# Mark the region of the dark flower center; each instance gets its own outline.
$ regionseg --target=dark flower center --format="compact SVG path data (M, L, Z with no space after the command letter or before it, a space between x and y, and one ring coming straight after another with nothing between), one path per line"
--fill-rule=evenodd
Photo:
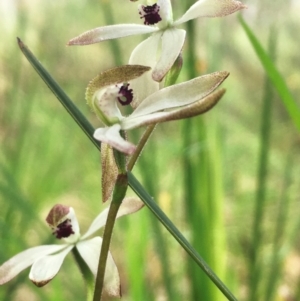
M58 239L65 238L69 237L71 234L74 234L74 232L72 228L71 220L69 219L66 220L57 226L56 230L53 233Z
M117 97L118 100L121 105L127 105L131 103L133 99L133 94L132 89L128 89L129 85L128 83L124 83L121 87L118 93L119 93L120 96Z
M152 25L156 24L160 21L162 20L159 14L160 7L156 4L151 5L153 6L146 6L142 5L140 10L139 13L142 16L139 18L143 19L144 17L144 24L147 25Z

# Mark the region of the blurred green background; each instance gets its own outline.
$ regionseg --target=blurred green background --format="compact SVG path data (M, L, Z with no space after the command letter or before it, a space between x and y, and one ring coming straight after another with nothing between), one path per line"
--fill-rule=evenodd
M299 201L300 183L299 132L289 116L273 85L268 82L265 72L237 18L237 13L223 18L200 19L187 24L188 38L183 51L184 66L178 82L216 70L226 70L232 73L222 86L228 90L219 104L207 114L187 121L174 122L158 125L133 172L166 213L239 300L278 300L292 301L300 300L300 214ZM95 127L101 125L85 104L84 95L87 82L100 72L111 67L126 63L132 50L146 36L134 36L84 47L65 47L69 39L89 29L107 24L140 22L135 3L128 0L86 1L0 0L0 27L1 31L0 60L0 264L26 248L47 243L56 243L44 219L54 204L60 203L74 207L83 233L97 214L102 209L100 183L101 176L100 155L41 80L23 56L16 43L17 35L25 42ZM111 248L120 272L124 301L172 300L211 301L226 300L192 261L170 235L154 218L148 208L117 221ZM248 9L241 13L282 74L291 93L300 106L299 1L267 0L253 1L247 0ZM43 288L37 288L28 279L28 269L0 288L0 300L85 300L84 282L70 254L56 278ZM174 17L179 17L194 1L178 1L173 1ZM144 130L140 129L130 132L130 139L136 143Z

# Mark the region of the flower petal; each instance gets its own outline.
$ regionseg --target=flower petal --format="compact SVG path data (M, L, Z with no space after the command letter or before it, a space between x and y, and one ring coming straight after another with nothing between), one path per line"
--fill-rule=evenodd
M67 248L60 252L54 255L50 255L44 256L39 258L34 262L30 271L29 277L30 279L36 286L41 287L45 285L53 279L59 271L65 257L70 251L74 246L70 244Z
M146 115L154 112L186 105L190 104L205 97L218 87L226 78L230 74L225 71L221 71L195 78L189 81L178 84L162 89L146 98L129 117L125 118L121 122L122 125L126 124L127 120L132 118Z
M157 53L160 42L161 32L152 35L148 38L136 46L136 47L132 52L129 60L129 64L140 65L144 65L149 66L153 68L156 64L157 60ZM153 81L151 73L148 72L137 78L130 81L130 86L134 92L134 98L131 104L133 108L136 108L141 101L158 90L160 85L157 82Z
M67 246L65 245L43 245L28 249L16 255L10 259L0 266L0 285L7 283L9 281L22 271L31 265L32 265L35 260L41 256L44 256L61 250Z
M119 38L128 36L132 35L141 34L151 33L158 30L156 27L149 26L136 24L119 24L117 25L113 25L100 27L87 31L76 37L70 40L67 45L86 45L101 42L106 40Z
M161 29L163 29L168 26L168 24L172 23L173 21L173 14L171 2L170 0L158 0L156 4L160 7L159 14L162 19L163 20L156 25Z
M96 276L99 261L100 253L102 242L102 238L98 237L95 237L91 239L84 241L80 241L76 246L80 254L94 275ZM117 267L114 261L110 252L108 254L104 279L104 288L110 295L120 297L121 293L120 288L120 279Z
M135 197L125 197L123 201L117 214L117 218L130 214L136 212L142 208L143 208L144 204L139 198Z
M80 229L79 224L74 210L71 206L69 209L69 212L67 216L70 221L71 225L72 225L72 229L74 233L69 236L70 237L65 237L63 238L65 242L69 243L73 243L77 241L79 239L80 235Z
M108 144L119 151L129 155L133 154L136 149L135 145L127 141L121 137L120 132L121 128L120 124L113 124L115 125L109 127L103 128L98 128L94 133L94 138L100 141Z
M171 111L159 112L153 113L148 115L130 119L126 119L126 123L121 126L128 129L139 127L145 125L154 124L169 121L181 119L193 117L206 112L212 108L221 98L225 92L225 89L221 89L210 94L204 98L189 105Z
M140 201L140 199L136 197L127 197L123 200L117 215L116 219L117 218L133 213L141 209L144 205L144 203ZM109 208L107 208L101 212L94 220L87 231L81 238L81 240L85 239L86 238L93 234L105 225L108 213Z
M240 2L235 0L199 0L187 10L187 11L182 17L175 21L173 25L176 26L183 23L195 18L202 17L219 17L228 15L233 13L239 10L247 7Z
M185 39L186 31L181 29L171 28L166 30L165 30L162 36L162 46L161 55L153 71L152 76L154 80L159 82L163 79L166 74L170 69L179 55L183 46Z

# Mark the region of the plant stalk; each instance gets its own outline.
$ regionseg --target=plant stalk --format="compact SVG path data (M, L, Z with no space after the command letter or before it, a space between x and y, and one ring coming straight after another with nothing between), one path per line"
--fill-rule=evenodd
M112 234L117 214L123 199L124 199L127 190L128 184L127 174L119 174L117 178L114 190L113 195L112 201L110 206L104 231L103 238L98 266L97 276L95 282L95 289L94 294L93 301L97 301L101 300L101 295L102 295L105 273L106 265Z

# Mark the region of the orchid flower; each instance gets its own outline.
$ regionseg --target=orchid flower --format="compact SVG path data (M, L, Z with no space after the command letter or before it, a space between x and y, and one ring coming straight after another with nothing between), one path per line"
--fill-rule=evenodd
M100 141L108 144L119 151L129 155L133 154L136 148L134 144L124 139L120 131L134 129L146 125L173 120L181 119L198 115L207 111L215 105L225 92L222 90L212 93L226 78L230 74L225 71L213 73L195 78L189 81L178 84L154 91L144 99L137 99L133 106L134 110L129 116L123 116L120 111L119 106L131 104L136 92L138 96L144 87L135 85L135 90L130 89L130 81L135 79L149 70L149 68L142 66L128 65L107 70L101 73L89 83L86 93L86 98L89 105L106 127L98 128L94 134L94 138Z
M55 245L42 245L28 249L16 255L0 266L0 285L5 284L26 268L32 265L29 276L30 280L39 287L44 286L56 276L67 254L75 247L93 274L96 275L102 241L101 237L97 237L86 239L105 225L109 209L107 208L96 217L85 234L81 236L78 222L73 208L57 204L53 207L47 216L46 220L52 229L55 236L59 239L63 238L67 244ZM120 296L120 282L118 270L111 254L109 252L108 256L104 282L104 289L111 295ZM117 218L142 209L143 203L135 198L125 198L118 213Z
M176 28L181 24L193 19L200 17L222 17L233 13L247 7L240 2L235 0L199 0L194 4L177 20L173 22L173 16L171 2L170 0L158 0L155 4L146 6L141 4L139 7L139 14L144 20L144 25L140 24L122 24L99 27L86 32L70 40L67 45L85 45L100 42L107 40L139 34L153 33L153 35L141 43L133 51L129 63L136 64L147 65L153 67L152 78L156 81L161 81L173 64L180 53L184 43L186 32L185 30ZM140 61L145 55L149 57L155 58L155 63L153 66ZM158 60L156 60L157 52L161 48Z

